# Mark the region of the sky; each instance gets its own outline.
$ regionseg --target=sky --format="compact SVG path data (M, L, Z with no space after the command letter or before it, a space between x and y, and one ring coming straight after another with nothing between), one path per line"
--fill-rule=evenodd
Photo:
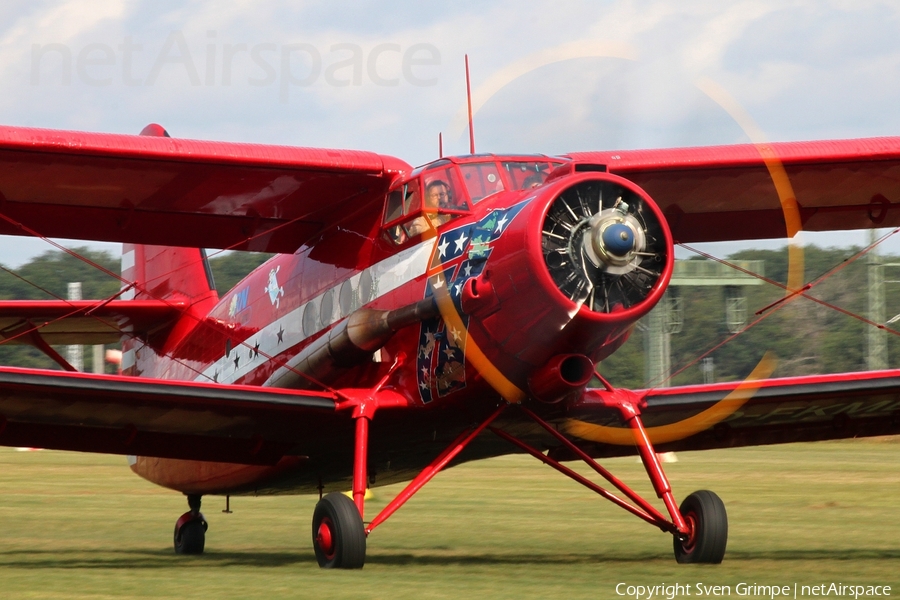
M0 124L117 133L137 133L149 122L161 123L173 137L366 150L397 156L416 166L438 157L438 134L443 133L445 154L466 154L464 54L470 57L477 151L561 153L572 151L744 143L754 131L771 142L899 135L900 126L900 4L887 2L802 0L692 1L573 1L543 2L487 0L434 3L399 0L389 4L371 1L232 1L8 0L0 5ZM0 237L0 263L15 267L52 247L42 240ZM865 233L803 235L804 242L822 245L865 245ZM750 119L739 123L705 91L713 88L726 93ZM900 236L893 236L883 249L900 255ZM734 246L708 245L706 250L723 255Z

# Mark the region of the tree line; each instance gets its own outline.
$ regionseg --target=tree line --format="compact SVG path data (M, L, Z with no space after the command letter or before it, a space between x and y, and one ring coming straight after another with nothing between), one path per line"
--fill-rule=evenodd
M743 287L747 309L747 328L734 335L726 327L724 289L720 287L680 287L683 310L683 329L670 336L671 358L671 378L665 385L684 385L704 382L700 357L712 358L716 381L731 381L746 378L768 351L775 359L774 377L794 376L866 370L867 332L871 326L860 319L868 317L868 276L866 256L858 257L861 248L823 248L808 246L803 249L803 282L818 282L804 293L785 300L786 290L772 283ZM646 333L636 328L628 342L615 354L600 365L600 371L614 386L645 388L643 338ZM763 260L766 278L783 285L787 284L789 264L787 248L777 250L745 250L728 256L732 260ZM896 297L900 287L897 282L891 282L891 270L885 270L885 290L887 318L900 312L900 301ZM888 354L890 367L900 366L900 338L895 331L897 325L888 325ZM897 257L881 257L881 263L897 262Z
M683 329L670 336L672 376L668 386L704 382L699 360L704 355L712 359L716 382L746 378L767 351L777 359L774 377L861 370L866 369L867 324L852 315L866 317L868 309L867 259L851 260L860 248L820 248L810 245L803 250L804 282L821 280L805 293L821 303L802 297L780 302L786 294L782 288L770 283L742 288L746 298L748 328L735 336L726 328L724 290L720 287L679 287L683 309ZM81 281L83 298L110 298L122 286L119 280L105 272L120 273L119 257L104 251L76 248L76 256L52 250L13 270L0 265L0 299L39 299L66 298L68 282ZM627 344L599 366L599 372L617 387L645 388L644 330L636 326ZM213 257L210 262L218 290L223 293L271 255L235 252ZM789 262L787 248L779 250L746 250L731 255L728 259L765 261L765 277L786 286ZM0 365L59 368L40 351L27 346L0 343ZM900 313L900 300L895 299L900 287L888 269L885 287L887 318ZM900 366L900 338L888 324L888 353L890 366ZM85 368L90 370L91 352L85 351ZM899 262L896 257L883 257L882 263Z

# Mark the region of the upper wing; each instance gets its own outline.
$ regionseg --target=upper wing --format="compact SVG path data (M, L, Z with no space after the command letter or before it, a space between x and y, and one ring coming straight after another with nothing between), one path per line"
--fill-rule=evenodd
M900 370L868 372L772 379L749 382L675 387L642 392L646 405L640 410L651 439L659 450L689 450L895 434L900 433ZM632 432L623 423L618 411L602 406L602 390L588 390L563 426L574 437L600 444L595 450L598 455L623 453L625 446L633 446Z
M338 417L335 411L335 396L327 393L294 391L246 386L152 380L127 377L0 367L0 446L35 446L43 448L254 464L274 464L284 455L306 455L323 443L323 439L351 423L350 419Z
M798 206L803 229L815 231L900 226L900 137L866 139L670 149L575 153L567 155L574 160L605 165L609 171L627 178L641 186L662 207L677 242L697 242L786 237L784 212L774 182L780 166L785 170ZM775 157L768 167L762 156Z
M100 134L7 127L0 127L0 234L72 238L176 246L220 248L289 253L324 230L361 214L369 215L373 223L380 217L384 195L394 175L411 167L396 158L366 152L185 140L164 137Z

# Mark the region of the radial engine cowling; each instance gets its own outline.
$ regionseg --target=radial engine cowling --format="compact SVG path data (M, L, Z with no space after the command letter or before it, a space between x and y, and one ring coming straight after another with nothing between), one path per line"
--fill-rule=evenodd
M544 366L554 355L580 353L595 361L605 358L623 343L630 328L659 302L671 277L673 264L672 237L659 208L641 188L620 177L605 173L587 172L562 177L536 190L537 196L527 204L496 244L488 272L471 287L476 291L488 289L501 309L483 317L477 326L503 350L496 360L509 363L506 372L523 372Z
M663 290L669 279L672 265L671 238L667 227L655 204L640 188L619 177L606 175L583 180L568 187L549 204L543 223L541 238L544 261L555 286L574 303L583 306L593 312L606 314L645 308L644 313L660 298L654 292ZM654 302L647 307L647 300Z

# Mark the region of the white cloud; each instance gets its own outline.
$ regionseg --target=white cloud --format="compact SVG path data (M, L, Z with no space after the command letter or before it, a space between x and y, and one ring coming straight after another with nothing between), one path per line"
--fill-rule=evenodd
M699 75L710 78L729 91L771 139L846 137L900 133L900 42L896 38L900 6L886 2L744 0L737 3L694 1L532 2L497 0L428 4L410 0L386 6L375 2L195 1L98 1L3 4L0 14L0 76L0 123L136 133L148 122L157 120L177 136L377 150L417 164L436 157L438 131L446 132L464 100L463 54L470 54L474 91L483 93L484 105L475 122L478 150L563 152L578 149L723 143L742 140L741 128L693 84ZM364 62L379 44L396 44L403 50L422 42L439 50L441 64L421 70L436 83L420 87L402 79L402 54L386 53L377 65L383 79L401 78L397 86L377 85L363 68L360 85L336 86L325 80L325 69L344 56L331 50L337 44L351 44L362 50ZM115 65L91 67L93 76L113 78L109 86L90 85L74 74L72 84L64 87L49 67L39 86L29 80L32 44L67 43L75 56L89 43L104 43L115 51ZM273 43L278 50L291 43L309 44L320 52L322 72L309 86L289 86L285 103L277 49L270 57L277 76L269 85L251 85L249 79L262 77L263 69L248 55L251 47ZM182 34L202 83L192 86L183 63L165 64L154 85L143 85L168 36ZM552 59L561 48L626 48L633 60L596 58L597 52L579 51ZM128 85L120 46L126 38L143 47L132 55L131 75L142 84ZM223 85L225 45L245 44L248 50L232 59L231 85ZM447 152L465 152L468 144L464 134L444 141ZM206 86L206 67L210 45L215 51L213 83ZM295 76L302 76L303 65L297 61Z
M698 26L696 31L684 40L684 46L681 52L682 68L689 72L697 74L720 68L722 57L733 41L739 38L749 25L761 17L767 15L783 5L782 3L763 2L752 0L743 2L723 4L724 11L705 20L697 19L693 20Z
M68 45L105 23L122 20L126 13L126 2L122 0L86 0L81 2L63 2L42 11L40 4L32 5L32 12L10 19L11 23L0 35L0 74L12 68L22 69L24 63L29 66L33 45L54 44Z

